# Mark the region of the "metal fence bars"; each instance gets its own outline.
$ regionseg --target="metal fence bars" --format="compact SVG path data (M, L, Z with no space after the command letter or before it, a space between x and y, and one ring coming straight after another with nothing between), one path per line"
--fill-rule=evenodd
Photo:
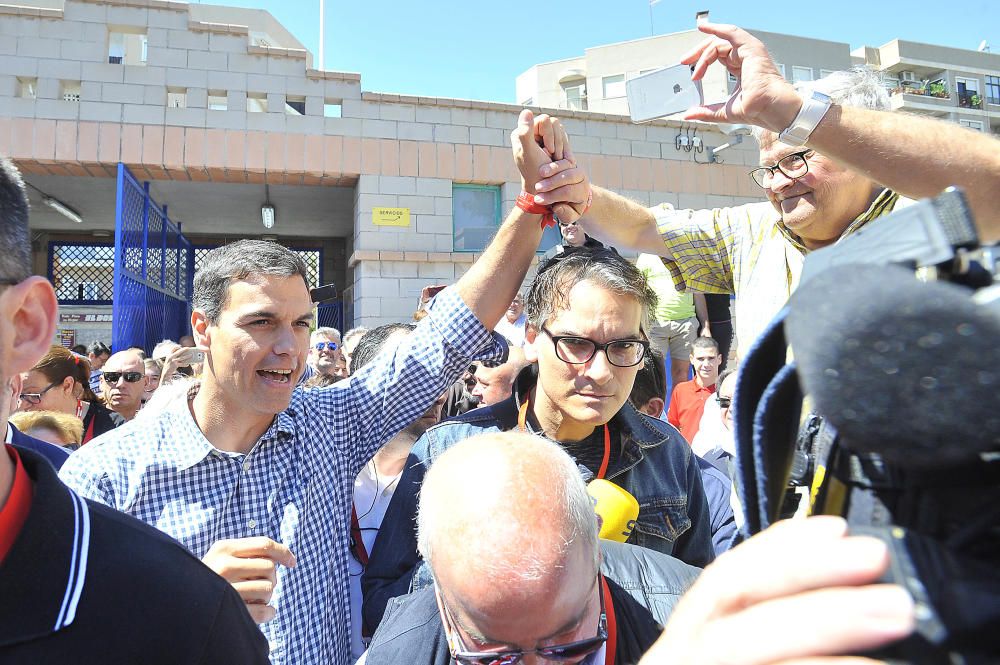
M194 266L194 254L191 244L182 234L180 226L169 219L166 205L160 206L149 195L149 183L140 184L124 164L119 163L117 176L114 263L114 290L112 348L117 351L132 347L142 348L148 353L162 339L177 339L189 333Z

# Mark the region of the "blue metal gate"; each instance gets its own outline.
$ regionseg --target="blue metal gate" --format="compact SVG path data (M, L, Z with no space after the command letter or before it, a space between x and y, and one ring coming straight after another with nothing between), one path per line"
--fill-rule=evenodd
M169 219L166 205L160 206L149 196L149 183L140 184L123 163L119 163L117 172L113 322L112 347L115 351L133 347L143 348L147 353L162 339L176 339L190 333L190 321L194 266L194 253L190 243L182 234L180 226Z
M341 302L320 304L317 309L317 327L331 327L336 329L343 334L344 332L343 306Z

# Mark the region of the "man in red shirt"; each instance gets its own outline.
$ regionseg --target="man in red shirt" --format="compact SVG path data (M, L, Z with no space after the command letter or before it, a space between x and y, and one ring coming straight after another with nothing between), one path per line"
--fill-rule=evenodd
M692 344L690 359L695 371L694 379L675 385L672 392L667 417L668 422L676 427L689 443L693 441L698 429L706 400L714 393L719 374L719 368L722 360L717 342L710 337L699 337Z

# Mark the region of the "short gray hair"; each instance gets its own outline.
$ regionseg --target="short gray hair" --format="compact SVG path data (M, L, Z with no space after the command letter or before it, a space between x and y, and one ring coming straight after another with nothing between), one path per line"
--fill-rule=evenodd
M370 330L364 326L360 326L348 330L347 332L342 335L342 341L345 345L348 340L356 337L360 338Z
M19 282L31 275L31 249L29 233L29 205L24 183L20 173L12 161L6 158L0 158L0 279Z
M558 255L540 267L525 300L525 310L529 323L539 329L557 312L567 310L570 306L568 295L572 288L579 283L588 281L619 296L631 297L642 306L642 331L648 331L657 302L657 296L648 283L646 276L631 263L613 250L607 249L570 251L563 255Z
M207 254L194 278L192 306L204 312L209 323L216 323L228 299L228 287L232 280L244 280L253 275L271 275L287 277L299 275L308 286L308 270L302 258L296 253L274 242L258 240L241 240L215 249Z
M327 338L325 339L334 338L341 339L341 333L336 328L328 327L318 327L310 334L310 345L317 343L322 338Z
M832 102L841 106L883 111L891 109L890 100L883 74L867 66L859 66L848 70L834 72L817 80L797 82L793 85L799 92L807 94L813 91L821 92L829 96ZM752 129L753 136L761 143L763 138L772 133L768 130L755 126Z
M474 561L482 563L487 574L509 576L524 580L538 580L553 572L547 561L565 556L571 545L580 544L593 554L596 568L599 556L597 519L594 505L576 463L560 446L542 437L515 431L480 434L460 442L443 453L428 470L421 488L417 521L418 550L434 571L435 544L446 544L449 551L459 548ZM497 491L496 497L516 495L516 499L503 501L503 507L512 508L506 512L492 505L494 498L483 500L483 483ZM526 472L545 475L546 482L522 482ZM490 537L490 532L517 533L516 542L505 542L504 536ZM449 537L453 528L464 530L467 536L456 541ZM469 529L482 530L482 538L469 533ZM507 548L513 548L517 556L504 556ZM546 552L538 549L543 543L555 550ZM531 538L532 533L541 533L541 538ZM537 524L540 515L546 522L542 525ZM477 515L481 509L492 514Z
M172 340L165 339L155 345L150 356L155 359L164 359L172 353L180 344Z

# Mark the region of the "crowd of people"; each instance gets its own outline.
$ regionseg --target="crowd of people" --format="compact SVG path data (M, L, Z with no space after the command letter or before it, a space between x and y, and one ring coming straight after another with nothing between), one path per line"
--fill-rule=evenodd
M685 57L697 77L718 60L741 82L728 103L689 110L692 121L752 123L761 147L760 166L751 173L769 201L737 208L705 210L646 209L590 182L559 119L524 110L510 138L523 193L482 255L455 284L427 286L412 321L346 331L316 326L305 265L295 253L274 242L241 240L209 252L194 278L191 335L150 350L52 347L58 307L52 285L31 273L27 199L13 163L0 160L0 374L10 391L0 410L8 445L0 459L0 647L3 663L389 663L486 665L543 662L676 664L835 662L909 636L920 614L906 588L879 582L891 562L884 542L848 534L845 520L832 516L784 521L758 535L743 531L732 418L739 359L796 288L804 257L911 201L956 184L964 187L984 241L1000 240L1000 143L945 123L889 113L883 86L866 71L842 72L798 87L785 82L761 42L736 27L701 24L709 39ZM548 219L560 225L563 241L543 257L530 284L523 284ZM729 313L713 316L705 296L736 297L736 355L730 356ZM614 247L643 252L636 265Z

